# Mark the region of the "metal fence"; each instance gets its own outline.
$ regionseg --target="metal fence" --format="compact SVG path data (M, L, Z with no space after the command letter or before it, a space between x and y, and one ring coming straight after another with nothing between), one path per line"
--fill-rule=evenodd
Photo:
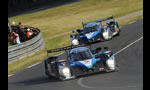
M8 47L8 63L12 63L10 62L21 59L27 56L33 55L33 54L43 48L44 48L44 41L41 33L39 29L35 28L33 29L36 30L38 33L35 37L31 39L20 44L14 45Z

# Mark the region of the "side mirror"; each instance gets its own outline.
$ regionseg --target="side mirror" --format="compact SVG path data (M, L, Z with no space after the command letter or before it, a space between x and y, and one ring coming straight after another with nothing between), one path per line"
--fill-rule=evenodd
M108 51L108 47L104 47L104 50Z
M80 33L83 31L81 29L77 29L77 32Z
M76 32L75 28L73 31L72 29L72 33L75 33Z
M92 54L95 54L101 51L102 48L101 47L97 48L91 49Z
M101 49L103 48L100 47L96 48L96 52L97 54L100 50L101 52Z

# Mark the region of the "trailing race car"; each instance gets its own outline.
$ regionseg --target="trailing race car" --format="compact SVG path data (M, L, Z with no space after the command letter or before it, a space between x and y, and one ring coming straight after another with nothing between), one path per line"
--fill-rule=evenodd
M83 27L82 29L72 30L73 34L72 32L72 35L70 35L70 40L71 38L72 45L76 45L89 43L97 41L102 41L109 40L113 38L113 36L118 35L119 35L120 30L117 21L115 21L113 16L111 17L110 17L103 19L90 22L86 23L82 23ZM102 25L102 22L105 21L110 19L111 21L106 22L106 25ZM114 19L112 20L111 19Z
M107 50L109 49L106 47L104 47L104 51L102 53L100 46L99 48L89 49L86 47L81 46L77 45L79 46L72 46L61 48L51 50L47 50L47 56L49 52L50 53L66 50L67 56L64 60L60 60L59 61L58 56L47 57L44 61L45 65L45 72L48 77L51 78L55 77L60 79L61 80L65 80L72 79L78 76L87 74L92 73L103 71L105 71L107 72L119 70L118 64L117 66L115 59L115 56L111 50ZM67 51L68 50L70 51Z

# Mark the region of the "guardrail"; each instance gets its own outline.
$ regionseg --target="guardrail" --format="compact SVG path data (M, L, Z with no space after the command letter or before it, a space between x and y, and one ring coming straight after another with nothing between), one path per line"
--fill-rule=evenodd
M41 33L39 29L37 28L29 27L35 30L35 31L39 33L36 35L36 36L29 40L21 43L22 44L13 45L8 47L8 63L12 63L10 62L14 61L24 58L24 57L33 55L33 54L43 48L44 48L44 41Z

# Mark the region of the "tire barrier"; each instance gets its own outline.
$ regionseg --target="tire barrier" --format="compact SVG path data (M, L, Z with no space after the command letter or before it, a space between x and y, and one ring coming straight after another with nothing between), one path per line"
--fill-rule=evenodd
M29 56L33 55L35 52L39 51L39 50L44 48L44 40L40 31L38 28L28 27L26 25L26 29L27 28L33 29L31 30L34 31L36 34L36 36L35 36L31 39L21 43L22 44L13 45L8 47L8 63L10 63L10 62L18 60L23 58Z

